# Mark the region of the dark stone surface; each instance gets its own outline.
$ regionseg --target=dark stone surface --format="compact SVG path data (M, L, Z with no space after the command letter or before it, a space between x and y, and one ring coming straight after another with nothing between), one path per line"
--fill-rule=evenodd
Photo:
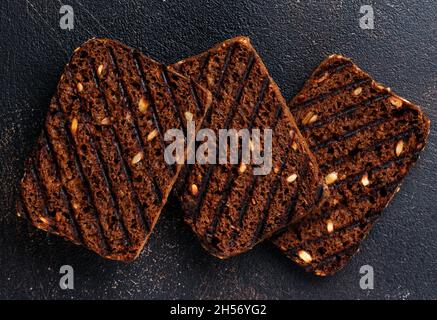
M0 298L231 298L269 298L273 299L314 298L392 299L437 298L437 211L436 204L437 184L437 136L433 123L428 145L417 165L408 176L400 192L362 246L361 251L343 271L330 278L320 279L305 273L294 266L271 245L267 243L246 254L224 261L213 258L204 251L181 220L178 209L174 206L165 212L141 257L130 265L104 260L84 249L34 230L15 218L14 199L24 160L41 128L44 115L62 69L73 49L88 38L95 36L111 37L141 49L152 57L170 63L206 49L215 43L239 34L250 36L287 99L294 95L312 69L328 54L336 52L348 55L379 81L392 87L395 91L422 106L433 122L437 123L437 6L434 0L328 1L257 0L211 1L200 0L132 1L68 1L75 11L75 27L73 31L60 30L59 24L61 1L36 0L0 1L0 292ZM375 272L375 290L364 291L359 288L359 267L366 264L373 265ZM59 268L65 264L73 265L75 272L75 290L63 291L59 288ZM360 6L372 2L375 12L375 30L361 30L359 26Z

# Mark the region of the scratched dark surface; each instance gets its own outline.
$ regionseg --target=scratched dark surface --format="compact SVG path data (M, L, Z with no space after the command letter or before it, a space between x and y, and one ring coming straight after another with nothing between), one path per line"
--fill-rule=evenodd
M402 189L361 247L361 251L344 270L332 277L321 279L305 273L294 266L271 245L263 244L246 254L224 261L209 256L199 245L181 219L179 210L174 206L165 211L141 257L135 263L127 264L105 261L89 251L36 231L15 218L14 197L25 159L41 127L44 115L62 69L73 49L90 37L101 36L114 38L141 49L153 58L169 63L202 51L219 41L241 34L250 36L287 100L294 95L310 72L328 53L342 53L352 57L379 81L388 85L401 95L421 105L433 123L437 122L437 5L435 0L395 1L329 1L259 0L207 1L203 0L127 1L68 1L75 13L74 31L61 30L59 26L61 1L36 0L0 1L0 293L0 298L50 299L100 298L125 299L175 299L179 298L278 299L406 299L437 298L437 210L436 205L437 183L437 134L432 123L428 146L404 183ZM359 267L367 263L375 269L375 289L364 291L359 288ZM59 268L66 263L74 267L75 273L75 289L64 291L59 288ZM375 30L362 30L359 26L360 6L371 2L375 11Z

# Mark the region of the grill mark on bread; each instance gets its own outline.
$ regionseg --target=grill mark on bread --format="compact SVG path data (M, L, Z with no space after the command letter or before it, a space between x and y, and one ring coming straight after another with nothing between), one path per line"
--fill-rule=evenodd
M354 140L347 145L341 142L337 143L330 149L323 150L328 153L324 159L319 159L323 171L330 170L329 168L335 168L336 171L339 165L345 164L344 158L352 160L359 160L359 156L373 155L384 150L389 152L391 154L392 152L387 150L390 142L399 138L400 141L406 138L423 137L420 131L420 127L418 123L414 121L410 121L406 119L398 118L392 118L397 121L395 126L392 125L385 127L388 124L393 124L393 122L384 121L383 125L379 131L379 136L383 136L378 140L374 140L373 131L362 135L353 137ZM401 132L399 129L404 121L410 122L410 129ZM354 148L354 143L356 144Z
M149 101L152 113L152 117L155 127L158 132L158 134L162 148L165 149L166 145L164 140L163 133L164 131L157 111L155 102L150 92L151 92L150 88L147 81L146 77L143 71L144 66L139 58L139 52L135 49L132 55L136 70L141 82L142 89L146 96L148 101ZM170 170L173 175L175 171L175 167L166 163L166 167Z
M387 161L382 164L366 169L363 170L356 174L354 174L342 180L337 180L336 182L329 186L332 189L336 189L347 183L354 183L360 180L361 177L366 173L372 174L376 172L381 170L386 169L395 163L396 164L400 165L405 159L409 159L410 157L414 159L418 156L419 152L414 152L416 153L405 155L407 156L397 157L393 158Z
M238 213L237 224L237 229L233 231L230 242L232 243L237 237L239 232L237 231L241 228L246 214L249 206L249 202L253 195L254 190L255 190L257 185L258 177L254 175L252 182L243 199L244 199L241 204L241 208ZM273 124L271 129L274 131L276 127L281 114L282 114L282 107L278 106L275 112ZM252 121L254 121L262 103L262 100L256 106L254 112L254 116ZM254 234L252 243L257 240ZM281 162L281 167L285 165L285 162ZM288 152L285 153L288 154Z
M127 109L131 111L132 109L132 103L126 92L125 84L123 82L116 58L115 54L111 46L108 46L108 56L114 72L116 73L117 77L118 86L121 97ZM163 200L163 195L160 187L155 177L148 166L144 165L143 166L146 171L148 176L152 183L156 198L160 204ZM145 154L145 149L144 144L140 135L136 118L133 118L131 122L136 141L138 145L141 153ZM151 217L147 217L147 225L152 226L152 222L148 220Z
M109 128L112 141L115 147L117 156L120 161L121 168L126 179L128 186L132 193L132 199L135 209L136 214L139 219L142 228L146 233L150 232L150 226L144 215L137 193L132 180L131 169L126 163L130 163L123 156L124 152L123 151L122 145L120 142L120 134L117 129L117 126L110 125ZM95 63L93 63L88 57L87 61L90 71L91 69L94 84L100 95L105 115L105 117L113 118L114 116L110 111L106 97L100 85L100 80L97 76L95 66L94 68Z
M232 166L232 168L228 176L225 188L221 199L214 215L212 225L208 233L213 236L215 235L217 226L222 216L223 207L227 202L229 198L234 182L238 175L237 168L242 164L240 160L239 163ZM253 128L253 124L255 119L258 114L258 111L263 100L269 81L268 76L263 80L261 88L257 96L256 104L252 112L248 126L249 131ZM241 159L242 148L238 150L238 159Z
M331 139L328 139L310 147L313 152L315 152L320 149L328 146L334 143L341 142L346 140L358 134L363 131L376 127L385 122L388 122L392 119L388 118L384 120L382 119L378 119L374 121L365 124L353 130L349 131L344 134Z
M292 136L283 157L281 160L281 164L278 172L276 175L272 185L268 193L267 200L263 210L261 212L261 217L254 232L253 237L252 243L254 244L259 241L263 234L264 234L264 230L266 226L269 211L271 203L276 194L277 190L279 186L281 176L284 170L287 163L287 159L291 150L292 150L291 146L294 140L294 135ZM298 191L296 189L295 193Z
M80 121L84 120L83 126L86 131L85 135L88 137L90 146L95 156L96 160L96 165L99 169L100 175L103 177L104 187L109 196L110 206L116 218L119 227L122 233L123 241L125 246L129 246L133 243L130 235L128 232L121 215L119 206L115 195L113 191L113 187L110 179L108 175L108 170L107 165L102 159L101 153L94 140L93 135L89 127L91 126L90 115L81 112L77 114ZM73 85L72 86L76 96L79 98L79 102L80 110L85 110L83 100L83 98ZM70 72L66 72L65 74L70 83L73 83L72 78Z
M192 79L189 80L191 94L195 102L196 106L198 112L202 112L204 111L199 99L198 93L195 85Z
M296 252L301 249L305 250L306 247L310 245L320 243L328 239L332 239L338 235L345 233L360 226L364 225L370 222L374 222L380 214L380 210L367 211L364 216L358 219L352 220L354 221L350 223L335 229L335 230L330 233L325 234L319 237L310 238L302 241L300 247L297 249L291 249L290 252L294 254Z
M108 48L108 55L110 63L117 78L118 87L121 99L124 103L126 109L130 111L132 115L133 104L129 97L126 93L126 85L125 85L117 62L115 53L110 45ZM162 192L158 183L155 177L148 166L144 165L142 161L140 161L142 166L151 182L157 201L161 204L163 197ZM145 154L145 148L143 140L138 127L137 121L134 116L130 122L134 134L136 142L139 147L140 152L144 155ZM145 219L148 230L152 224L148 215L146 219Z
M193 165L187 163L181 172L178 178L178 181L174 188L174 194L176 195L181 193L183 188L188 184L188 182L191 172ZM200 102L197 90L193 80L190 77L189 82L190 80L190 85L191 95L192 95L196 105L196 107L198 111L203 113L204 112L204 108ZM198 149L197 148L200 143L199 141L195 141L196 150ZM208 114L210 112L212 108L207 109ZM203 120L204 122L207 116L206 114ZM202 123L201 122L200 127L202 127Z
M224 77L228 69L231 58L236 48L236 44L234 42L227 50L226 54L224 58L224 62L220 70L220 77L213 91L211 87L210 89L212 92L213 96L217 98L222 89L222 85L224 80ZM210 108L205 116L203 121L202 126L206 126L210 124L212 113L213 115L213 108ZM209 64L211 56L208 52L208 56L206 60L205 59L205 64L202 68L202 72L204 71ZM202 77L200 72L199 79L199 81Z
M35 156L32 160L30 166L30 171L32 179L34 182L35 187L36 191L40 196L42 200L43 215L47 222L46 224L48 228L48 231L54 232L55 230L50 222L51 218L51 214L49 212L48 206L47 195L41 183L40 177L38 172L37 157Z
M132 241L122 218L121 217L119 206L114 193L112 184L108 176L108 171L106 163L102 160L102 156L93 139L89 129L87 127L87 131L89 135L90 143L91 148L93 149L96 155L97 163L98 167L99 167L102 174L106 189L110 196L111 205L113 209L116 218L123 235L125 245L131 245ZM85 124L86 128L89 124Z
M234 97L231 104L231 109L228 114L226 119L224 128L228 129L230 122L234 116L236 107L237 107L242 93L242 89L244 85L253 66L254 56L252 55L249 59L244 71L243 76L240 81L239 86ZM196 225L205 194L206 190L209 184L211 176L214 172L215 165L208 165L207 173L202 182L198 197L194 211L194 225ZM220 90L223 80L233 52L235 47L233 45L228 51L223 68L223 71L215 92L216 96Z
M59 105L59 101L57 96L55 96L56 113L60 116L61 125L61 129L65 134L67 141L66 149L68 149L72 155L77 176L78 176L82 185L85 190L86 195L88 204L91 206L92 212L94 216L96 224L96 234L100 243L100 249L103 255L108 255L110 247L108 241L105 234L103 233L103 229L95 202L94 197L89 195L92 194L90 184L85 175L77 152L77 147L74 140L66 126L66 120L63 113L60 110Z
M409 122L412 115L412 113L408 113L403 110L399 111L398 109L388 109L384 103L380 108L386 108L387 110L382 112L378 117L372 114L368 115L364 114L357 118L357 117L350 119L358 122L354 124L355 128L346 130L342 126L342 124L338 123L338 127L332 125L332 121L327 127L320 127L326 131L322 132L321 133L320 128L312 128L317 130L312 132L306 131L310 146L313 151L317 151L322 148L330 146L339 142L346 142L347 140L355 137L361 133L380 126L379 130L388 131L391 129L383 127L400 123L401 126L403 122ZM365 116L368 116L367 122L360 124L361 120L356 120ZM322 134L324 139L319 142L321 139ZM396 128L392 128L391 130L396 130ZM336 129L341 132L335 132ZM323 159L319 159L320 162Z
M263 187L266 187L268 196L261 212L261 219L257 221L256 226L251 235L251 244L253 245L266 237L278 231L276 230L267 232L268 222L271 216L271 212L270 208L276 199L277 188L279 187L280 179L283 171L286 165L291 163L286 161L290 157L290 153L293 149L293 142L299 142L294 138L298 137L294 128L288 134L292 136L290 140L286 140L282 143L287 145L284 153L283 158L279 159L279 166L277 174L278 175L272 176L273 180L269 182L268 180L263 180L264 186L260 183L255 185L255 194L258 190L261 194ZM294 198L298 199L299 195L297 192L305 183L301 174L303 171L306 176L308 162L310 159L307 154L298 152L297 154L298 158L294 161L298 175L299 180L297 188L293 190L292 199ZM272 126L272 130L275 131L279 122L282 118L283 114L282 106L279 104L274 114L274 118ZM284 221L287 214L287 207L284 207L279 221ZM291 220L294 215L289 212L288 216ZM246 207L246 211L251 208ZM245 212L245 216L249 213Z
M389 136L386 138L379 140L378 142L360 150L358 154L350 155L350 154L342 156L343 157L338 158L330 163L322 163L319 165L321 170L324 171L328 170L329 167L335 167L343 163L348 160L350 160L355 157L362 153L364 154L373 151L378 148L391 142L393 142L410 137L412 133L418 131L418 126L415 126L401 133L394 136Z
M387 183L378 184L377 187L373 188L369 191L364 189L360 190L356 195L356 198L354 202L348 202L348 204L353 205L358 205L358 204L369 200L370 198L378 196L383 189L388 195L395 191L399 184L404 178L401 176ZM310 216L305 219L305 222L309 223L330 218L332 213L330 209L326 211L320 212L316 215ZM332 207L332 211L340 210L348 207L344 204L341 203L336 206ZM338 190L339 194L340 192L343 197L345 197L344 192Z
M211 56L209 52L205 55L205 56L199 69L199 73L195 80L196 82L200 82L205 74L204 75L204 71L209 62Z
M57 159L54 155L54 150L51 142L48 135L45 125L43 126L42 135L43 145L46 147L49 158L54 167L55 175L56 180L59 181L60 187L60 191L62 195L63 200L67 208L67 212L68 212L74 237L76 241L80 244L84 244L83 234L82 233L80 227L76 218L72 210L71 200L62 182L59 165Z
M377 95L369 99L367 99L359 103L354 104L346 107L342 111L326 117L322 119L311 124L305 125L300 126L301 131L305 131L313 129L322 127L327 124L334 120L336 120L343 117L348 116L362 108L368 106L372 103L387 99L391 95L385 93L383 94Z
M224 77L228 69L229 64L232 56L235 50L236 46L236 45L234 42L228 49L227 53L226 54L224 63L222 69L220 77L215 89L213 93L216 97L218 95L221 89L224 79Z
M350 256L354 254L359 248L359 244L353 244L343 249L338 251L327 257L326 257L315 265L309 265L304 268L308 272L313 272L317 269L321 267L325 266L331 263L332 263L333 260L340 259L346 256ZM322 275L326 275L324 274L319 274Z
M172 105L174 113L180 124L180 128L185 132L186 132L186 127L184 123L180 108L175 99L173 91L171 87L167 72L167 67L163 65L161 65L161 76L164 82L167 91L170 97L171 97Z
M297 110L311 106L314 103L323 99L325 99L330 96L332 96L343 93L345 91L361 85L365 85L366 84L371 83L372 80L366 77L364 78L360 78L353 81L352 82L340 87L333 89L326 93L323 93L315 97L313 97L307 100L293 105L291 109L294 113Z
M234 99L231 104L231 109L227 116L225 123L225 129L228 129L232 120L233 120L238 105L239 105L241 97L243 93L244 87L251 71L253 66L254 60L254 55L250 55L246 66L239 86L237 89ZM207 227L205 231L205 235L214 236L216 231L217 226L220 219L219 215L228 197L233 184L232 173L233 170L236 171L236 165L233 165L230 171L229 177L226 183L224 192L225 198L220 200L214 215L213 214L212 220L213 220L209 227ZM214 173L215 166L211 168L211 172L208 176L209 180ZM240 150L239 151L239 159L240 157ZM202 205L200 204L199 211ZM229 56L229 60L232 58Z
M352 62L350 61L343 61L345 62L336 63L329 65L328 65L324 68L323 68L314 74L315 77L319 77L320 76L326 72L331 73L338 73L343 70L343 69L352 65Z
M286 224L290 223L292 221L300 192L301 186L302 188L303 183L300 183L296 191L291 198L285 209L285 214ZM301 177L305 177L307 173L309 160L307 156L305 156L305 158L303 162L304 163L300 170L299 175ZM317 192L321 195L316 197L311 205L312 206L322 197L323 193L323 185L319 186ZM322 194L320 194L320 191L322 191ZM319 189L322 188L322 190ZM309 210L309 208L306 209Z
M237 110L237 106L239 105L243 91L243 90L253 66L254 62L254 56L252 53L249 57L246 69L243 74L242 80L240 85L237 90L236 95L232 103L232 106L225 123L225 129L229 129L230 124L234 117Z
M257 183L258 176L254 175L253 176L252 182L246 193L240 210L239 211L237 223L237 227L241 229L242 225L244 218L246 212L250 201ZM232 236L232 242L237 236L239 231L235 230L234 229Z

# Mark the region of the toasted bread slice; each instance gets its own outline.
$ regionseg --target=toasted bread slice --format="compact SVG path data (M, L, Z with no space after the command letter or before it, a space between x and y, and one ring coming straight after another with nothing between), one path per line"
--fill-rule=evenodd
M419 152L424 148L429 129L430 121L417 106L393 93L390 89L375 82L371 77L356 66L350 59L337 55L333 55L326 59L312 74L300 92L288 105L316 157L330 190L330 197L319 213L305 219L272 240L289 258L309 271L321 276L333 274L345 266L370 230L378 217L399 189L399 185L419 156Z
M19 215L27 217L32 224L38 228L63 237L77 244L81 244L108 259L130 261L137 257L152 231L180 170L182 165L167 166L163 156L166 145L163 136L167 129L186 127L186 120L183 115L189 112L194 120L200 121L209 105L211 96L209 92L181 75L169 70L163 65L146 57L138 51L113 40L105 39L91 39L78 48L65 68L50 106L43 130L31 155L26 162L20 197L17 204Z
M326 189L314 157L309 150L296 125L277 86L270 76L262 61L247 37L238 37L226 41L201 54L181 61L173 65L173 69L191 78L211 91L213 95L213 101L209 113L205 118L203 127L211 129L216 133L221 129L261 129L272 129L272 171L266 175L254 175L254 165L228 164L195 165L190 168L184 179L180 179L178 191L185 214L185 220L197 235L205 249L219 258L226 258L247 251L279 230L301 219L320 205L324 198Z

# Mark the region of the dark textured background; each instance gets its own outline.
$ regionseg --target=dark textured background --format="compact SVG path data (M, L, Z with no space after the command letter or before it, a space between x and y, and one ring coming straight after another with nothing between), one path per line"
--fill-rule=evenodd
M73 49L91 36L102 36L114 38L141 49L154 58L170 63L199 52L224 39L241 34L250 36L287 100L294 95L312 69L328 54L336 52L350 56L379 81L392 87L395 91L422 106L433 122L437 124L437 4L435 0L398 1L394 0L311 1L279 0L180 1L176 0L149 1L68 1L75 11L75 27L73 31L60 30L59 24L61 1L35 0L1 0L0 5L0 287L0 298L263 298L351 298L358 299L375 298L396 299L437 298L437 211L436 207L437 177L437 135L433 124L428 145L416 167L411 171L400 192L362 246L361 251L344 270L333 277L321 279L305 273L294 266L271 245L263 244L250 252L226 261L215 259L204 252L180 218L177 208L166 210L141 257L129 265L104 260L82 248L33 230L15 218L14 197L25 157L42 125L44 115L62 69ZM361 30L358 23L360 5L372 3L375 11L375 30ZM73 265L75 272L75 290L63 291L59 288L59 267L65 264ZM375 272L375 290L364 291L359 288L359 267L365 264L373 265Z

